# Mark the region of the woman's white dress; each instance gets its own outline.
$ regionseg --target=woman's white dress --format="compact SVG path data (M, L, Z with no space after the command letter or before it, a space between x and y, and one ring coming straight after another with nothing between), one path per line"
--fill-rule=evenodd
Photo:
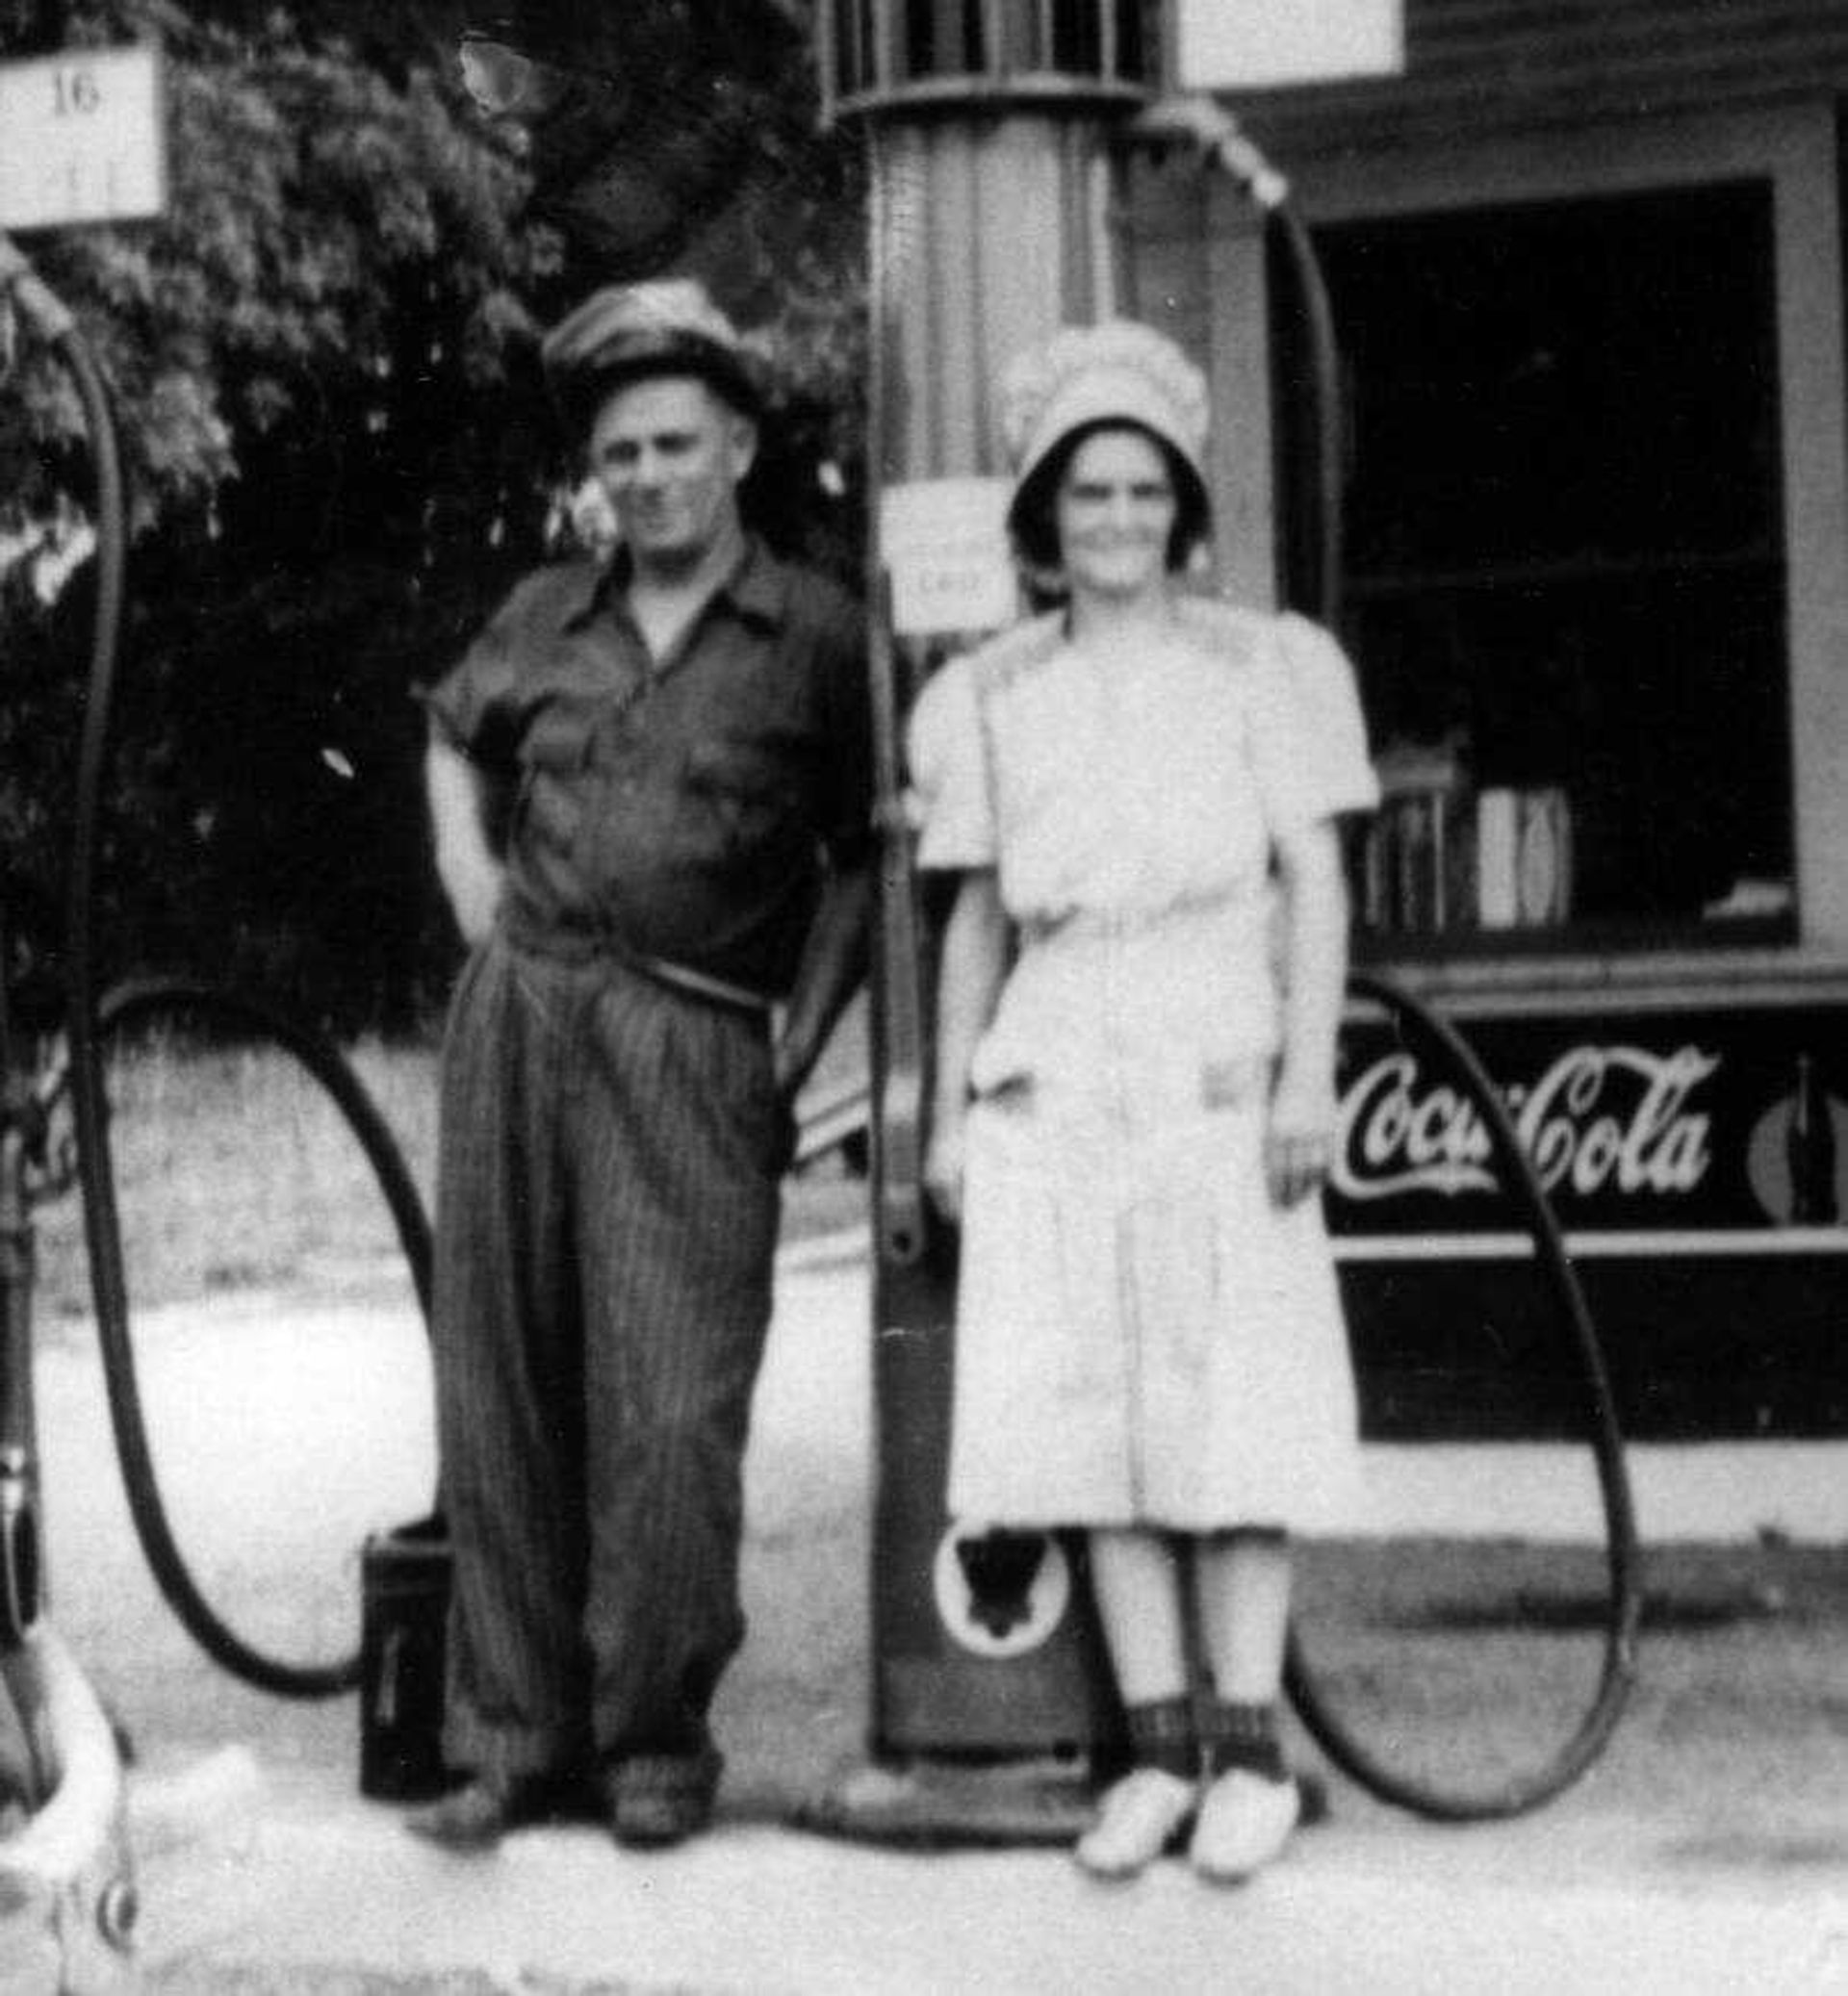
M992 867L1022 946L972 1066L947 1502L957 1517L1017 1524L1151 1524L1198 1532L1247 1523L1326 1530L1348 1520L1358 1461L1355 1395L1334 1273L1317 1199L1279 1212L1267 1192L1261 1152L1280 1022L1270 926L1270 855L1278 829L1372 806L1376 794L1349 668L1331 637L1306 621L1186 598L1174 636L1134 655L1093 656L1066 642L1057 616L1030 624L939 670L916 704L909 739L924 867Z

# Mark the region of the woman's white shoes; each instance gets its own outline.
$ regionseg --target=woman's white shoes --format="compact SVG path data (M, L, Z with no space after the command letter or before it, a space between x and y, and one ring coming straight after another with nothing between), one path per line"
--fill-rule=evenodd
M1158 1768L1140 1766L1110 1786L1102 1798L1097 1820L1074 1847L1078 1864L1098 1878L1124 1879L1134 1876L1161 1855L1193 1815L1198 1800L1198 1784Z
M1189 1851L1190 1861L1198 1875L1219 1882L1239 1882L1251 1875L1281 1854L1298 1821L1301 1806L1295 1779L1274 1780L1237 1767L1214 1778L1205 1792Z
M1126 1879L1137 1875L1169 1847L1198 1808L1188 1855L1194 1869L1202 1877L1221 1884L1243 1881L1282 1854L1301 1814L1296 1780L1275 1781L1243 1769L1231 1769L1212 1780L1202 1798L1196 1784L1158 1768L1136 1768L1105 1792L1096 1821L1074 1848L1078 1864L1096 1878Z

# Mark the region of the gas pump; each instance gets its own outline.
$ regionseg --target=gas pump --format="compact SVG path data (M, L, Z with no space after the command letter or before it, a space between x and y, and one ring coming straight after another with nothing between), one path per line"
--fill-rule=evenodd
M45 1977L44 1986L99 1991L129 1986L137 1907L124 1817L121 1762L115 1734L79 1662L60 1638L46 1612L33 1356L34 1206L68 1186L71 1172L50 1139L53 1077L29 1062L15 1029L3 926L0 922L0 1695L24 1751L19 1778L0 1800L27 1810L24 1830L0 1841L0 1951L16 1976ZM0 148L0 333L10 337L19 322L69 357L75 385L88 409L98 383L78 355L73 321L5 230L63 219L92 219L117 203L134 213L148 199L144 171L110 185L111 156L122 145L158 177L159 141L151 122L130 117L116 140L97 114L152 80L151 50L67 64L55 55L0 67L6 133ZM113 647L120 581L119 538L99 564L96 639ZM98 446L99 508L119 515L119 489L113 449ZM40 47L56 46L65 10L46 6L28 24ZM40 169L36 181L16 169L36 149Z
M125 489L108 387L72 314L5 232L153 217L167 202L158 51L138 45L64 55L54 51L0 67L0 313L51 349L78 397L90 447L96 555L88 676L77 761L66 930L63 1047L53 1045L36 1074L15 1071L4 1021L4 974L0 974L0 1069L6 1090L0 1123L0 1282L7 1332L0 1358L0 1649L11 1654L38 1624L41 1593L37 1457L31 1411L30 1207L78 1183L111 1417L134 1524L157 1584L184 1625L224 1669L278 1695L318 1699L345 1692L359 1679L359 1656L308 1665L265 1653L227 1625L190 1568L162 1501L141 1407L110 1143L103 1057L110 1035L178 1016L275 1045L298 1063L338 1108L377 1181L422 1299L427 1296L429 1247L421 1197L387 1126L343 1055L322 1035L260 999L203 979L167 976L133 978L102 989L96 969L96 880L126 579ZM57 1115L69 1115L69 1138L55 1142L49 1134Z
M869 566L882 863L873 1018L874 1353L878 1437L872 1588L872 1766L844 1780L817 1814L827 1827L876 1836L1067 1841L1120 1750L1120 1725L1085 1583L1081 1544L1059 1533L1004 1530L944 1515L957 1241L921 1197L936 910L911 869L900 743L901 716L937 663L1015 614L999 526L1006 491L986 397L1007 356L1119 309L1121 177L1132 147L1185 147L1206 169L1230 175L1274 233L1293 273L1312 358L1307 474L1317 525L1303 607L1335 622L1341 572L1337 373L1331 311L1312 243L1281 176L1211 95L1168 90L1188 38L1248 65L1253 52L1220 9L1085 4L959 9L886 0L869 8L821 7L818 37L828 113L863 130L870 173L871 344L869 488L881 499ZM1390 984L1357 978L1353 997L1440 1060L1480 1114L1584 1379L1611 1560L1604 1665L1583 1718L1545 1766L1486 1793L1456 1794L1402 1776L1350 1729L1293 1638L1288 1689L1309 1730L1337 1765L1388 1801L1454 1820L1511 1814L1539 1804L1590 1764L1615 1721L1629 1685L1639 1603L1629 1493L1598 1343L1543 1194L1491 1084L1452 1031ZM1369 4L1310 54L1333 64L1392 56L1396 10Z
M871 24L823 9L821 59L833 115L863 128L870 174L869 489L884 496L868 565L877 636L872 663L882 852L873 1017L874 1368L878 1430L872 1587L872 1767L831 1798L842 1827L859 1833L1069 1839L1085 1807L1093 1761L1115 1752L1121 1723L1089 1602L1078 1538L950 1522L940 1508L947 1455L956 1241L921 1197L935 909L919 899L903 809L899 718L943 655L1016 614L999 525L1006 501L988 393L1006 360L1068 323L1110 317L1122 292L1118 245L1110 224L1121 172L1111 136L1143 104L1149 62L1140 9L1107 5L1030 11L876 7Z

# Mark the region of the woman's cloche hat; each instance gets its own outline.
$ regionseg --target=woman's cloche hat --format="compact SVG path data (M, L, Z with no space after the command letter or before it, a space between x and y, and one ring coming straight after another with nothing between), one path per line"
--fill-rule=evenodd
M1015 357L1003 371L999 410L1003 439L1015 473L1015 510L1050 453L1075 431L1113 422L1137 423L1169 446L1205 493L1204 449L1210 415L1206 378L1172 341L1148 325L1114 319L1091 327L1065 327L1040 347Z

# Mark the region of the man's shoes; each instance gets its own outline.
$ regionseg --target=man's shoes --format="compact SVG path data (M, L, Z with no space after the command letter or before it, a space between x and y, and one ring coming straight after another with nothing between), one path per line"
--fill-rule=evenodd
M665 1848L681 1842L705 1830L711 1817L711 1801L681 1793L619 1793L611 1799L609 1813L610 1830L619 1843L633 1848Z
M620 1760L605 1770L603 1779L606 1820L616 1842L630 1848L657 1849L675 1845L702 1831L710 1822L723 1762L717 1751L709 1748L688 1755L640 1755Z
M1245 1880L1281 1854L1297 1823L1302 1804L1295 1779L1275 1780L1243 1768L1232 1768L1216 1778L1207 1788L1189 1851L1190 1861L1198 1875L1219 1883L1237 1883Z
M413 1833L447 1850L459 1853L478 1853L492 1850L505 1833L518 1828L553 1818L565 1812L571 1800L569 1786L553 1777L512 1777L477 1775L439 1800L405 1816L405 1827Z
M1096 1821L1075 1846L1074 1855L1080 1866L1094 1877L1116 1880L1134 1877L1159 1856L1185 1826L1196 1806L1197 1784L1160 1768L1145 1766L1135 1768L1104 1792Z

